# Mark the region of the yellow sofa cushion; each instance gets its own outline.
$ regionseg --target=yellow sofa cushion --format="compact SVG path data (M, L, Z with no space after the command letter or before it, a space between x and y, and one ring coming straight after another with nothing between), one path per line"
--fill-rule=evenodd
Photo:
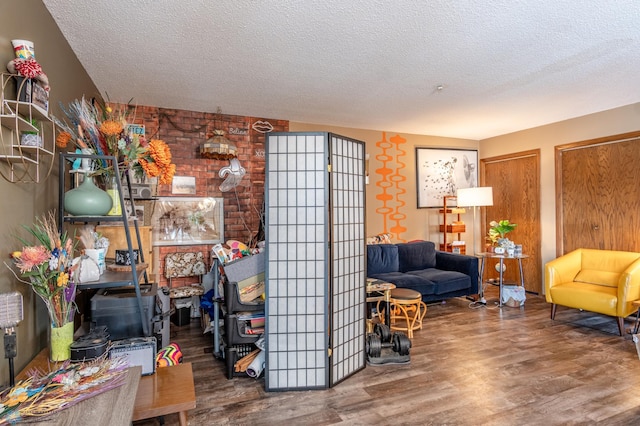
M600 270L588 269L582 269L577 275L574 279L575 282L579 282L591 284L595 284L605 286L617 288L620 275L622 271L618 272L613 272Z

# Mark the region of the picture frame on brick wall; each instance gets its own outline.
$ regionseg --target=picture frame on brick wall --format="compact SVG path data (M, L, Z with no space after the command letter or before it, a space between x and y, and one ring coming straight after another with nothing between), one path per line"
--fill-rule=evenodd
M177 195L196 195L196 178L193 176L174 176L172 182L172 194Z
M224 229L223 198L219 197L161 197L156 200L151 221L152 225L153 245L158 246L183 245L214 244L224 242Z

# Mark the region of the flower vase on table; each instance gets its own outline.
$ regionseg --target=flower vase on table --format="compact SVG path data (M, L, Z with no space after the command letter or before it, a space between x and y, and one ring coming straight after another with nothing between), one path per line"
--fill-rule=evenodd
M493 246L493 251L497 254L506 255L510 257L514 256L515 243L505 236L516 228L517 224L512 223L508 220L502 220L498 221L490 221L490 228L486 239L491 242Z
M34 244L29 243L27 239L18 238L23 245L22 250L12 252L11 257L17 271L8 265L13 274L20 282L30 285L33 291L45 302L49 315L50 333L49 337L50 361L63 361L70 358L70 346L73 341L76 286L72 280L73 240L67 236L66 232L59 233L54 212L50 212L42 218L36 219L36 223L31 227L23 225L30 235L38 241Z
M65 361L71 358L70 346L73 342L74 330L74 323L70 322L59 327L51 326L49 340L49 359L53 362Z
M55 283L50 283L49 288L57 287L59 289L53 293L51 297L45 298L41 296L47 306L51 323L49 338L49 359L54 362L63 361L70 359L70 347L73 342L74 328L74 324L73 319L75 311L75 301L76 287L74 283L67 282L66 285L58 287L57 278Z

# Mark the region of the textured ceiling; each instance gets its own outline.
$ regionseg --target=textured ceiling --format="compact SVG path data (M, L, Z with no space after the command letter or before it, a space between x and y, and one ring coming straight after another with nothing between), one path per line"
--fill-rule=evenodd
M640 7L636 0L598 1L570 0L325 0L321 1L247 0L43 0L68 42L102 94L108 93L110 100L179 109L245 115L358 128L475 139L490 137L638 102L640 98Z

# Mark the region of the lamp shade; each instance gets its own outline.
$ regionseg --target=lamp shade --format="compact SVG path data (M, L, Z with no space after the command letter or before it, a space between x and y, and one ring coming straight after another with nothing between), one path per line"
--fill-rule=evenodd
M462 188L457 190L457 206L462 207L491 206L493 205L493 200L492 187L473 187L471 188Z

